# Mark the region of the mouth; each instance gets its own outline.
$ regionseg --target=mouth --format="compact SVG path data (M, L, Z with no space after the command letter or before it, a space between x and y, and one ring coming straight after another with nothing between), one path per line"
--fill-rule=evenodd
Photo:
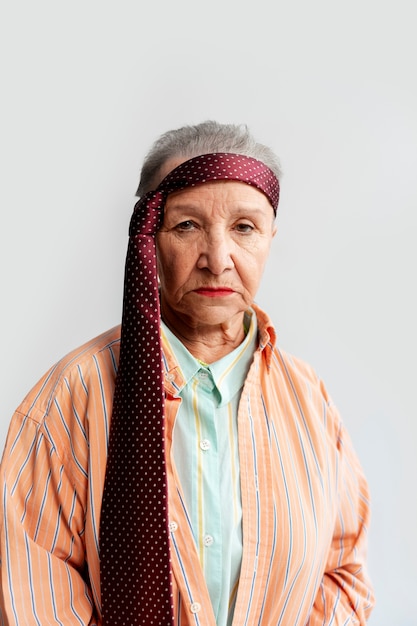
M217 297L224 297L232 295L235 291L230 288L226 287L201 287L193 291L202 296L214 298Z

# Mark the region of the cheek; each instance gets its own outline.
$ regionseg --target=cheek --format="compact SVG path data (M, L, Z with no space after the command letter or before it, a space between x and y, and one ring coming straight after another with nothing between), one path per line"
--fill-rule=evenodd
M193 267L190 254L185 251L179 252L174 249L170 249L163 252L159 251L158 258L158 271L161 283L165 283L165 288L171 291L176 289L184 283L192 271Z
M249 276L252 274L254 278L262 272L268 257L269 247L267 244L262 242L262 244L255 245L251 248L244 250L240 250L238 254L235 256L236 262L244 273L245 272Z
M252 254L241 255L238 264L235 264L236 269L245 288L253 297L256 293L260 284L264 269L268 256L268 249L266 246L265 249L254 251L252 251Z
M173 264L169 262L170 257L173 257L169 243L164 235L158 232L156 239L156 244L157 262L158 272L161 279L168 276L172 271L172 266Z

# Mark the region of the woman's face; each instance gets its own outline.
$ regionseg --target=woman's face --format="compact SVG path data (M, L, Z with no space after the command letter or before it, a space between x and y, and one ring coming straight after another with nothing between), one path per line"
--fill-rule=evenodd
M273 209L266 196L260 191L242 182L228 181L213 181L172 193L168 196L165 207L163 224L156 237L159 279L160 279L162 316L175 328L176 323L194 328L201 326L222 325L237 319L252 304L259 285L275 231Z

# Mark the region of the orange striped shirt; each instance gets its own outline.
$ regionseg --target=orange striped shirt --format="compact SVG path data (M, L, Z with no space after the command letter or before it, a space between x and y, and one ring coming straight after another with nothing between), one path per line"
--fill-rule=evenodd
M367 483L344 426L321 381L310 367L275 347L275 333L268 317L256 307L260 340L243 389L238 412L238 432L243 520L243 555L233 623L239 625L325 626L346 624L365 624L373 604L373 593L366 574L366 549L369 518L369 497ZM5 624L24 626L54 624L101 625L98 531L114 385L118 360L120 333L119 326L73 352L52 368L27 396L12 418L1 466L0 479L1 568L0 617ZM216 626L211 604L171 454L172 434L180 399L175 397L181 375L172 353L164 349L169 504L176 625Z

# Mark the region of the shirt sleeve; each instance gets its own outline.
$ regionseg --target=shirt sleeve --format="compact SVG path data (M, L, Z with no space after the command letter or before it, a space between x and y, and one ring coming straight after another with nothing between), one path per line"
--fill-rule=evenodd
M67 464L60 456L44 420L33 419L36 411L32 410L30 417L22 411L16 412L11 423L1 465L0 484L0 553L1 557L0 580L0 624L27 626L49 624L92 626L99 625L99 621L95 618L92 598L85 561L84 530L85 504L81 501Z
M306 626L355 625L365 625L374 604L373 590L366 572L367 539L370 517L370 506L368 485L346 429L341 422L333 405L328 408L335 411L339 421L337 447L339 452L338 481L338 506L334 532L323 577L313 605L312 612Z

